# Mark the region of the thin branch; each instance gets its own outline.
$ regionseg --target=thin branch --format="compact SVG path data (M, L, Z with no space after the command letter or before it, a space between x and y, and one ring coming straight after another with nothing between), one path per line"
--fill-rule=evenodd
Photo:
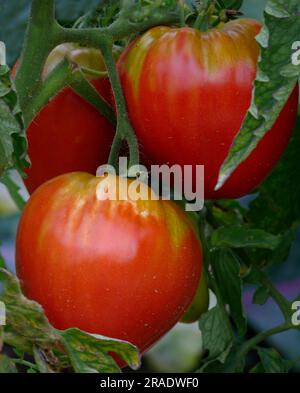
M126 104L116 66L113 56L112 49L113 42L108 42L103 44L100 48L106 65L110 79L113 91L117 109L117 128L109 160L109 164L115 163L117 154L122 141L127 141L129 147L130 157L129 166L139 164L139 151L138 142L129 120L127 112Z

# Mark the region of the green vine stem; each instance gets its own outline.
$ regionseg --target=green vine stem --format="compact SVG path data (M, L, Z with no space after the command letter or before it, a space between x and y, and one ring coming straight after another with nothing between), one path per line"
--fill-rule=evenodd
M240 359L244 359L246 355L258 345L269 337L274 335L279 334L292 329L300 330L300 327L295 326L290 323L284 323L268 330L262 332L258 334L244 343L242 345L236 353L235 355L224 371L226 373L234 372L236 366L240 361Z
M180 14L180 27L184 27L186 25L185 20L185 5L184 0L179 0Z
M37 372L39 371L38 366L35 364L31 362L25 360L19 359L15 358L17 359L12 359L13 362L17 365L19 365L27 367L27 368L35 370Z
M19 65L15 78L15 82L20 106L23 113L25 124L29 125L31 113L27 109L36 93L41 89L42 83L42 71L46 60L50 52L59 42L56 32L57 26L54 16L55 9L53 0L45 0L42 2L38 0L32 0L31 13L27 29L24 46Z
M112 47L113 43L112 41L101 46L101 51L105 61L113 90L117 111L117 128L109 159L109 164L115 165L119 149L123 141L127 142L129 147L130 157L129 167L139 164L139 150L138 143L128 117L125 101L120 81L114 59L112 53Z
M228 314L220 292L219 288L215 279L213 265L211 259L211 250L208 237L206 234L206 225L207 207L205 206L201 215L199 219L199 234L201 242L203 249L203 262L205 270L207 281L208 279L209 288L211 288L217 298L217 302L225 318L226 324L228 327L228 331L232 331L229 315Z
M196 29L203 31L207 31L211 26L210 25L210 19L214 12L215 8L214 4L210 4L202 6L202 9L199 10L198 15L195 22L193 27Z
M236 252L241 258L246 263L248 267L251 267L251 271L254 273L257 278L258 283L263 287L267 289L270 296L277 305L281 312L286 322L290 319L291 313L291 304L277 289L273 284L265 272L259 269L253 265L246 250L240 250Z

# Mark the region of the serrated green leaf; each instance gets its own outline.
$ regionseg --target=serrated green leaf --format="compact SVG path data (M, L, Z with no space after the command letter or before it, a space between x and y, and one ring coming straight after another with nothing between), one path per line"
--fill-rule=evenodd
M3 354L0 354L0 373L16 373L18 372L14 363L9 357Z
M221 247L242 248L246 247L261 248L273 250L280 244L280 237L268 233L262 230L258 229L252 229L246 226L238 225L237 226L225 227L221 227L214 231L212 235L211 241L212 247Z
M213 222L214 226L229 226L242 224L244 220L244 216L245 212L241 205L237 201L233 200L222 200L215 202L209 210L209 219Z
M20 128L19 124L15 118L12 114L8 105L4 101L0 99L0 173L5 170L13 166L14 162L13 158L14 148L12 135L20 132Z
M53 371L49 365L46 358L43 353L43 351L38 348L35 346L34 345L33 352L34 359L40 373L53 373Z
M217 8L220 9L234 10L238 10L242 7L243 1L244 0L217 0L216 3Z
M10 90L10 88L0 80L0 98L1 98L8 94Z
M272 233L276 234L290 229L295 223L300 222L300 182L298 181L299 173L300 141L300 119L298 116L297 124L291 141L287 149L279 163L276 167L271 175L259 188L259 194L257 198L250 203L249 210L247 218L252 226L267 230ZM285 240L293 240L294 230L292 227L292 232L287 232Z
M0 83L2 87L1 89L0 106L0 177L5 170L15 167L18 168L21 173L24 168L28 166L27 151L27 144L25 132L23 125L22 116L18 108L17 96L10 79L10 69L6 66L0 66Z
M250 371L250 373L257 373L262 374L260 373L265 373L265 370L262 363L260 362L258 362Z
M242 299L242 280L240 276L240 264L234 253L229 249L224 249L220 250L215 250L212 255L211 259L212 261L213 271L218 287L222 297L222 301L229 306L231 315L237 327L239 335L242 336L246 333L247 324Z
M118 340L114 340L101 336L88 334L76 329L69 329L60 333L64 345L70 356L72 364L76 372L87 373L93 373L98 372L105 373L120 372L120 370L116 363L109 354L114 353L127 363L131 368L135 369L139 367L140 363L139 353L136 347L126 342Z
M263 287L259 287L254 293L253 298L253 302L254 304L263 305L266 303L270 296L268 288Z
M258 67L257 77L254 83L254 91L251 105L240 131L236 137L228 155L221 168L218 181L216 188L221 188L222 186L239 164L245 160L257 145L261 139L274 124L279 114L293 90L300 74L300 66L294 65L291 66L292 46L294 42L299 40L300 34L300 25L299 0L269 0L265 10L265 25L257 39L261 47L261 55ZM292 68L295 71L287 73L286 67Z
M25 341L29 347L35 343L49 343L57 341L58 337L55 331L49 323L45 315L44 315L42 307L37 303L26 298L22 293L20 287L19 280L9 272L3 269L0 269L0 280L4 283L5 289L4 294L0 296L0 299L6 304L6 312L7 324L9 327L6 332L20 339Z
M229 348L226 354L226 357L224 361L220 361L220 359L212 360L214 361L207 362L196 372L207 373L240 373L244 371L245 365L245 359L239 350L241 348L238 346L233 346Z
M24 297L21 291L19 280L6 270L0 268L0 281L4 283L5 289L4 293L0 297L6 306L7 325L5 327L4 339L6 343L14 347L21 354L28 353L33 354L40 372L52 372L48 357L50 350L57 356L56 367L58 367L57 361L63 362L62 368L70 368L67 357L62 353L57 353L56 348L60 348L62 343L70 357L70 360L76 372L118 372L119 368L111 356L111 353L115 353L121 359L134 369L140 366L140 359L138 351L136 347L126 342L101 336L88 334L77 329L71 329L64 331L58 331L51 326L43 312L42 308L39 304ZM44 353L44 347L48 354Z
M254 264L258 267L262 267L265 268L269 266L278 264L282 263L286 261L289 255L291 247L295 239L297 228L296 226L284 232L280 236L280 241L278 245L274 250L261 249L255 248L257 249L247 249L247 253L250 260Z
M258 350L258 354L261 360L264 369L266 373L285 373L289 370L287 368L287 364L286 360L282 359L282 358L276 350L272 348L267 349L265 348L259 348Z
M208 356L205 361L214 360L218 360L224 363L231 347L233 342L233 334L223 309L222 310L218 304L216 306L201 316L199 323L199 327L201 331L202 335L203 345L203 350L208 352Z

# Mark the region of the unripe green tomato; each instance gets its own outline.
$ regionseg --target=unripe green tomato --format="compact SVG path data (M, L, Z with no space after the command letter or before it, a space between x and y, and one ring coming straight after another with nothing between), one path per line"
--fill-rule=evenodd
M208 289L207 282L204 271L202 271L202 275L196 293L192 302L188 309L179 322L186 323L192 323L198 321L201 316L204 313L208 310L209 302L209 293Z

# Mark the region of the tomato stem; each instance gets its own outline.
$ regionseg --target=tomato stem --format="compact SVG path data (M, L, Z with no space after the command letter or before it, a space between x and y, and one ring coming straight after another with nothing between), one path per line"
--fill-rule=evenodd
M24 46L19 67L16 74L15 81L20 106L24 116L25 124L28 125L31 115L27 108L31 102L32 98L35 97L37 91L41 88L42 82L42 71L46 60L51 50L58 44L55 29L56 23L54 16L54 0L44 0L42 3L38 0L32 0L31 13L27 29Z
M183 27L186 25L185 20L185 13L184 2L183 0L179 0L180 14L180 26Z
M215 11L215 7L214 3L209 4L205 5L200 9L197 17L193 27L196 29L203 31L207 31L208 29L212 27L211 22L212 17Z
M119 153L119 150L123 141L128 142L130 157L129 166L139 165L139 152L138 143L128 117L125 100L115 62L113 56L113 41L107 40L100 48L108 71L114 95L117 112L117 128L109 159L109 164L116 165L117 157Z

